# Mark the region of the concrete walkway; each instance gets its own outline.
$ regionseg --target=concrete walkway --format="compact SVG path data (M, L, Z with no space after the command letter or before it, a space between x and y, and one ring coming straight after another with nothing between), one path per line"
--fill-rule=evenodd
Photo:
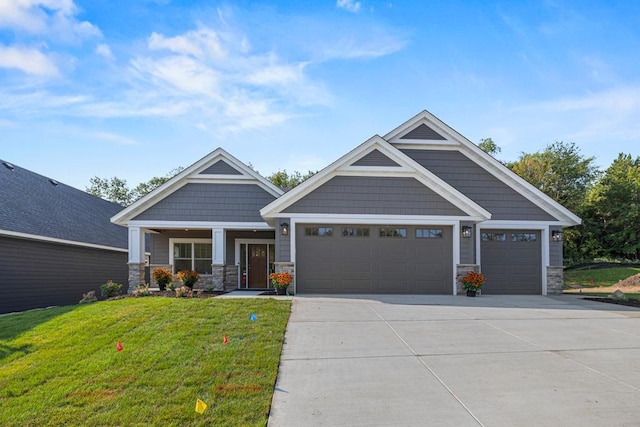
M447 296L403 296L339 297L295 296L269 419L269 426L576 426L640 426L640 310L613 305L586 301L574 296L485 296L474 298Z

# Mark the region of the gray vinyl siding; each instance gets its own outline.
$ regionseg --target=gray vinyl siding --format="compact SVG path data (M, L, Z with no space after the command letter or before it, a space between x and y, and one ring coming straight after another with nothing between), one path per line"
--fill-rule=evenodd
M462 211L422 184L414 178L337 176L333 178L283 211L287 213L364 214L419 215L446 215L457 216L466 215Z
M136 220L194 221L248 222L264 222L258 211L274 200L273 196L257 185L251 184L221 184L189 183L168 196L134 218Z
M82 247L19 239L0 237L0 299L0 313L12 312L44 307L77 304L84 294L93 290L100 299L100 285L110 280L122 284L125 292L128 276L127 253Z
M432 140L444 140L446 139L425 124L422 124L417 127L411 131L401 137L400 139L409 139Z
M461 222L461 226L473 226L472 234L472 238L462 238L462 236L457 236L460 240L460 264L476 264L475 257L475 239L477 228L471 223Z
M456 151L422 150L406 149L401 151L481 206L492 214L492 220L523 220L552 221L556 219L522 195L488 172L461 153Z
M219 161L210 166L201 172L200 174L226 175L242 175L242 173L234 168L223 160L219 160Z
M377 149L370 153L353 163L352 166L384 166L399 167L400 165L391 159L386 156Z
M549 242L549 266L563 266L563 245L562 241L555 242L551 240ZM549 234L549 239L551 238L551 231L556 230L562 231L562 227L551 227Z
M226 252L225 265L234 265L240 262L235 259L235 239L274 239L274 231L226 231Z
M277 232L275 233L276 243L276 262L291 262L291 234L292 229L291 226L291 222L289 218L279 218L276 228ZM290 231L287 236L283 236L279 230L279 224L287 222L290 226Z

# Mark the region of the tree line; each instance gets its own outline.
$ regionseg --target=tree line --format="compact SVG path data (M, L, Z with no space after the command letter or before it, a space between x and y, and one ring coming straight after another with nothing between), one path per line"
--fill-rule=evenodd
M610 166L603 170L599 169L595 163L595 157L584 156L576 144L558 141L535 153L522 153L516 161L500 162L549 196L582 218L582 225L564 229L564 255L566 263L575 263L602 258L621 260L638 260L640 256L640 157L633 158L631 154L620 153ZM104 199L127 206L166 182L185 168L179 167L162 176L153 178L131 189L125 180L116 177L108 178L92 177L86 191ZM285 170L279 170L266 177L270 181L282 189L289 190L317 173L311 170L305 174L295 171L290 173ZM482 150L495 157L502 150L491 138L484 138L478 145Z

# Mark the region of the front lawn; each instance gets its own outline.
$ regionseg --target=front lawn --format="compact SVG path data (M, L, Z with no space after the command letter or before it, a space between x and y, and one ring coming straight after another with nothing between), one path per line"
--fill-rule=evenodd
M566 288L570 285L579 285L585 287L593 287L610 286L633 275L640 273L640 267L625 266L621 265L607 268L594 268L594 266L587 266L575 269L567 269L564 273L564 281Z
M84 305L32 311L0 317L0 426L99 425L214 425L229 426L266 424L276 377L285 328L290 313L290 302L270 299L189 299L149 297L114 300ZM194 411L198 397L209 405L202 416ZM123 352L115 350L118 340L122 342ZM249 319L253 312L257 320ZM227 345L222 341L226 333Z

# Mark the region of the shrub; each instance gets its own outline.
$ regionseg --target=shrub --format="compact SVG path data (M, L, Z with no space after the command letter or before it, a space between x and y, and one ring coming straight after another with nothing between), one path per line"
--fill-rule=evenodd
M122 284L118 284L110 280L108 282L100 286L101 287L102 295L105 298L109 298L117 296L121 293L121 290L123 286Z
M95 291L89 291L88 293L84 294L83 293L83 297L79 302L79 304L81 304L93 302L97 301L98 299L95 294Z
M469 271L465 276L460 279L463 288L467 291L476 291L481 289L483 285L486 280L485 276L481 273L478 273L473 271Z
M177 273L178 278L182 283L183 285L189 287L187 288L193 289L193 287L198 280L200 276L196 271L190 270L182 270Z
M171 283L173 279L173 275L169 269L159 267L155 269L152 274L155 281L159 285L160 290L164 290L165 287Z
M183 286L176 289L175 288L176 296L179 297L190 297L193 295L193 291L188 287L187 286Z
M269 277L274 288L285 288L293 281L293 277L290 273L286 272L280 273L271 273Z

